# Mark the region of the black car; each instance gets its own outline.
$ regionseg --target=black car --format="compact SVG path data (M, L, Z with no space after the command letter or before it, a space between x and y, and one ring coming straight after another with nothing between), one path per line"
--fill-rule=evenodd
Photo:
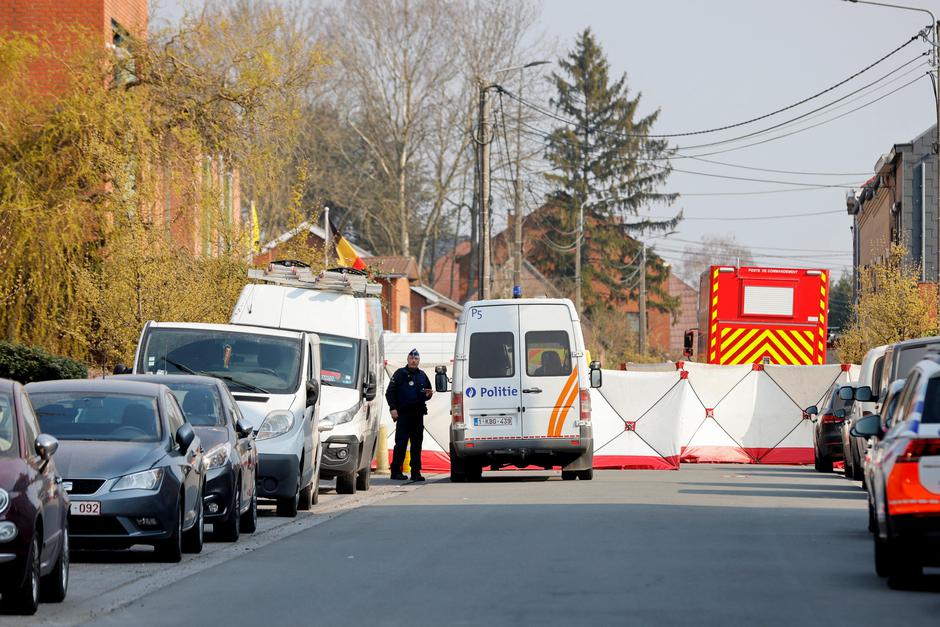
M120 379L161 383L169 387L181 405L186 417L193 426L205 452L206 483L204 497L205 521L213 524L215 533L225 540L236 541L241 531L253 533L257 525L256 471L258 464L258 454L251 425L244 420L233 397L226 384L218 378L193 375L121 375Z
M205 474L199 440L170 389L162 385L147 382L107 379L103 380L69 380L32 383L27 386L44 432L54 435L60 442L57 458L58 467L70 496L69 533L74 548L127 548L136 544L152 544L165 561L179 562L183 551L197 553L202 550L204 525L202 493L204 489Z
M39 425L28 396L20 384L0 378L0 596L4 611L26 614L36 613L41 596L45 601L62 602L66 596L69 578L69 548L67 528L69 501L63 489L52 457L59 445L54 437L40 433Z
M835 382L823 398L820 408L814 405L805 409L805 413L812 417L813 424L814 454L815 469L820 472L832 472L834 462L843 461L844 457L841 428L853 401L840 398L839 390L844 387L853 388L853 384Z

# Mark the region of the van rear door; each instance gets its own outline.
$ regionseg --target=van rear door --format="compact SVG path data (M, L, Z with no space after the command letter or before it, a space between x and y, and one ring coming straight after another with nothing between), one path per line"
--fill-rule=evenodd
M518 306L514 305L472 307L468 316L463 348L467 357L466 374L464 378L463 398L467 438L516 438L522 436L520 393L519 389L520 373L517 339L517 332L519 323Z
M568 308L561 304L520 305L520 346L522 355L521 390L523 423L522 435L532 437L557 437L580 436L580 429L577 425L580 416L577 362L573 355L575 340L572 332L573 326Z

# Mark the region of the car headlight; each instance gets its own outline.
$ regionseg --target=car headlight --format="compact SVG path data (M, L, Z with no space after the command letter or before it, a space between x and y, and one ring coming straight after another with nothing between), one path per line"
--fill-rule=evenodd
M334 425L344 424L352 421L359 409L359 405L358 404L350 408L330 414L324 419L332 421Z
M212 448L203 455L203 462L206 469L210 470L221 467L227 463L230 458L232 451L231 443L226 442Z
M8 522L0 522L0 543L9 542L16 538L18 534L17 526L12 522L6 521Z
M163 467L122 476L111 489L111 491L129 490L133 489L148 490L157 490L161 483L164 473Z
M257 433L256 440L262 440L272 438L288 432L293 427L294 419L292 412L279 410L270 413L266 416Z
M0 514L6 511L10 501L8 492L4 489L0 489Z

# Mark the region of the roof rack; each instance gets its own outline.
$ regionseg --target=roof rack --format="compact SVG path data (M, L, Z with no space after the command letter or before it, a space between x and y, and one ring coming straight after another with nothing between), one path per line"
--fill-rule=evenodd
M366 273L350 268L335 268L314 273L307 264L294 260L279 260L269 264L265 269L249 269L248 274L249 279L279 285L349 294L359 297L380 296L382 289L381 284L370 282Z

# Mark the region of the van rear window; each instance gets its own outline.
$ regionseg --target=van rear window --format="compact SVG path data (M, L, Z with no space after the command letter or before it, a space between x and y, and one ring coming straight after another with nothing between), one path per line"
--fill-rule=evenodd
M473 379L500 378L507 378L515 375L514 345L515 341L514 334L510 332L477 332L470 335L469 364L469 376Z
M933 378L928 381L921 418L921 423L940 423L940 378Z
M525 334L526 362L526 373L530 376L566 376L570 374L572 369L568 334L564 331L530 331Z

